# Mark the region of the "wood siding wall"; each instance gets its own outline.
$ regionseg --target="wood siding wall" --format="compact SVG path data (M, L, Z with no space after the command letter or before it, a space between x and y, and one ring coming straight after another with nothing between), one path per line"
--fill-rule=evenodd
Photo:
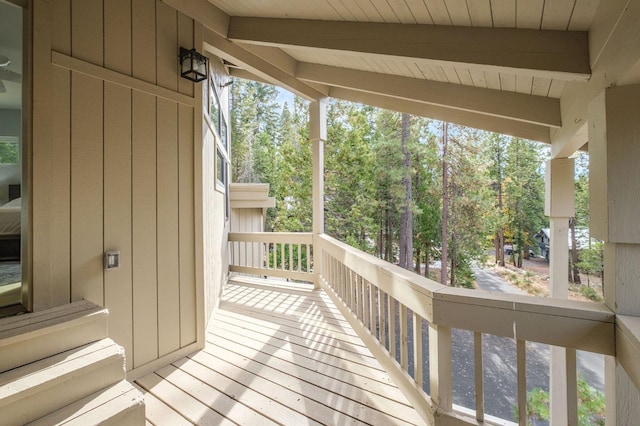
M33 0L33 89L31 209L32 215L32 267L33 310L40 310L85 298L110 309L109 335L126 349L128 371L195 344L204 334L202 312L202 161L202 87L179 77L177 48L201 46L201 26L157 0ZM118 249L121 255L121 268L109 271L103 270L103 252Z

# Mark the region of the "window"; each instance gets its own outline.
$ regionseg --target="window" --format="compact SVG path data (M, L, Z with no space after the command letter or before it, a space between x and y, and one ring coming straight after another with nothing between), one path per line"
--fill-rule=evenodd
M216 190L225 195L224 210L227 222L230 216L229 190L228 190L230 178L229 173L229 157L228 126L225 118L225 114L222 110L218 90L219 86L213 73L209 79L209 115L210 125L216 136L216 147L215 170L216 181L215 186Z
M15 165L19 164L19 160L20 142L18 137L10 136L0 136L0 164Z

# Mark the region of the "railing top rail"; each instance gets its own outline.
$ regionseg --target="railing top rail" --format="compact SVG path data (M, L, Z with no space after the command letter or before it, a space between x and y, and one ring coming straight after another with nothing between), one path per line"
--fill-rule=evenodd
M283 242L301 244L311 244L312 242L313 234L308 232L230 232L228 236L228 241L243 241L271 243L278 243Z

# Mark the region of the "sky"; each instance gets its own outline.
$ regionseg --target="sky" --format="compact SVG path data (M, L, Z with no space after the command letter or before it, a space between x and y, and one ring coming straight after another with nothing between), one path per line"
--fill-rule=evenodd
M278 91L278 96L276 100L282 107L286 101L290 108L293 104L293 99L294 95L290 92L286 90L276 86L276 87Z

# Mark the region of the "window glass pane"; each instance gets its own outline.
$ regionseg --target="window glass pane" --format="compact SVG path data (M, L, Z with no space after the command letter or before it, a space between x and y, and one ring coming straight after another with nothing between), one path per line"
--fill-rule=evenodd
M0 164L19 164L19 138L10 136L0 136Z
M221 185L225 185L225 162L224 158L219 150L217 150L216 167L216 176L217 180Z

